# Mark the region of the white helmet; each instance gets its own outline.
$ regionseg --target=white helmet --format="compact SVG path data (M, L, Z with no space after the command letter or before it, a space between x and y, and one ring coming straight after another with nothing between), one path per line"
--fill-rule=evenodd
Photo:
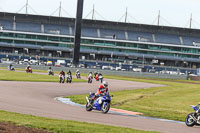
M107 81L103 81L103 85L105 88L108 87L108 82Z

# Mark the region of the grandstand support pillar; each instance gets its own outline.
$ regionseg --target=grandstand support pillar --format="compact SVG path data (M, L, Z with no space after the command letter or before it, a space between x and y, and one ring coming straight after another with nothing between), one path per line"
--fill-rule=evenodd
M75 37L74 44L73 59L73 65L77 66L79 63L80 46L81 36L81 25L82 21L83 7L83 1L85 0L78 0L77 3L77 10L76 14L75 29Z

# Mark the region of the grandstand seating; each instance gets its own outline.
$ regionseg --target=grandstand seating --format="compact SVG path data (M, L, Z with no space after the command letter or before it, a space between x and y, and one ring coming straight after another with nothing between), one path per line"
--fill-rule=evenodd
M69 31L69 27L66 25L58 25L48 24L44 24L44 31L45 33L54 34L69 35L70 34Z
M180 40L178 35L164 34L155 34L156 38L156 42L158 43L162 43L177 44L181 44Z
M100 29L100 34L101 38L116 39L122 40L126 40L125 37L125 31L119 30L104 29ZM115 35L115 38L113 38L113 35Z
M81 36L84 37L93 37L97 38L98 37L97 33L97 29L95 28L89 28L83 27L81 31Z
M128 34L128 40L138 41L147 42L153 42L152 33L143 32L129 31Z
M6 30L13 30L13 22L12 21L4 20L0 20L0 26L3 26L3 29Z
M69 26L65 25L45 24L44 25L44 32L50 34L72 35L74 35L74 27L70 27L73 29L72 30L70 34L70 28ZM146 42L154 42L152 35L154 33L147 32L131 31L127 31L128 35L128 40ZM40 23L36 23L26 22L17 21L16 24L16 30L18 31L33 32L40 33L41 31L41 25ZM178 35L166 34L156 33L155 36L155 40L157 43L161 43L174 44L180 45L181 43L180 39ZM126 40L125 33L125 31L119 30L109 29L105 29L101 28L99 29L100 33L100 37L103 38L113 39L113 35L117 36L116 37L116 39L122 40ZM82 27L82 37L98 37L97 33L97 29L95 28L86 27ZM186 45L194 46L193 42L200 43L200 38L196 37L188 36L181 36L183 41L183 44ZM13 30L13 21L9 20L0 20L0 26L3 26L3 29L6 30Z
M190 45L194 46L193 42L198 43L200 44L200 38L196 37L193 37L183 36L183 43L186 45Z
M33 32L41 32L41 24L34 23L24 22L16 22L16 30L18 31Z

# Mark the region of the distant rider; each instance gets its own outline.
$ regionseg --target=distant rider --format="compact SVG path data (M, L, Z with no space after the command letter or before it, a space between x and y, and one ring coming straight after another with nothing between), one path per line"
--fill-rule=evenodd
M31 70L31 66L29 64L26 69L28 70L26 71L30 71Z
M51 73L53 73L53 69L50 67L49 67L48 71L49 75Z
M14 67L11 63L9 66L9 70L13 70L14 68Z
M102 76L101 72L100 74L99 72L98 77Z
M76 71L76 77L79 78L80 78L80 72L78 68Z
M95 95L92 99L90 104L93 104L94 100L98 98L100 96L102 96L100 95L106 92L108 92L108 82L107 81L103 81L102 86L101 84L97 90L97 94L96 92Z
M67 72L67 76L68 74L71 78L72 80L72 74L70 70Z
M48 71L50 72L53 72L53 70L50 66Z
M88 78L93 78L93 75L91 71L90 71L88 75Z
M29 64L27 67L27 71L28 70L31 68Z
M61 75L65 76L65 72L63 70L58 74L62 74Z
M76 74L80 73L79 69L77 69L76 72Z

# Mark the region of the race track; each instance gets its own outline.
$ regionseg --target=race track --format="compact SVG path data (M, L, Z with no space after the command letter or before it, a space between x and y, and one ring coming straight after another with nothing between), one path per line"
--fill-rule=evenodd
M190 128L181 123L170 122L162 121L155 119L150 119L139 117L127 116L114 114L110 113L106 114L102 114L101 112L96 111L88 112L83 108L76 106L69 105L62 103L59 101L55 100L55 97L66 96L80 94L86 94L90 92L95 92L99 85L99 82L94 81L94 84L82 83L63 84L55 83L33 82L26 82L4 81L0 81L0 110L4 110L12 112L16 112L24 114L28 114L45 117L67 120L72 120L111 125L132 128L136 129L156 131L168 133L197 133L200 131L200 127L194 127ZM135 89L155 87L160 85L145 83L133 82L129 81L113 80L109 79L109 90L114 91L128 89Z

